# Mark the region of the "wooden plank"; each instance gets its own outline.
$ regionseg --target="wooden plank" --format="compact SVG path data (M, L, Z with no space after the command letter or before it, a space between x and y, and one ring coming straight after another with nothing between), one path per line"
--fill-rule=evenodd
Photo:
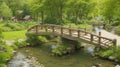
M99 35L96 35L86 31L86 29L84 30L76 29L70 28L72 27L68 28L62 26L51 24L43 24L41 25L36 25L32 27L27 30L28 32L32 31L33 28L34 30L34 32L38 33L38 30L42 28L44 28L45 32L46 32L50 31L48 32L59 33L61 35L68 35L72 37L83 38L85 40L91 41L92 42L96 42L98 44L104 44L104 45L109 43L110 42L114 44L118 43L115 41L117 40L113 40L105 37L100 36L101 34L99 31ZM85 34L82 36L80 35ZM108 42L105 42L106 41Z

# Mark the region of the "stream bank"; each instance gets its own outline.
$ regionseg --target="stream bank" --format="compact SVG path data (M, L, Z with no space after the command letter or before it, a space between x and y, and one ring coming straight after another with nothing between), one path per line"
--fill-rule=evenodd
M31 47L25 47L17 50L17 51L20 56L20 53L26 56L26 58L29 58L29 56L31 57L35 57L37 59L37 63L41 63L43 65L41 66L48 67L92 67L93 65L100 64L101 66L102 67L115 67L116 63L106 60L101 59L97 57L92 57L89 53L89 51L93 51L90 49L90 47L87 49L81 50L73 54L68 55L60 57L58 57L52 56L50 52L49 52L50 50L48 45L41 45L43 46ZM25 67L30 67L29 65L27 66L22 66ZM13 59L12 62L16 60L14 59ZM7 66L10 67L14 67L12 66Z

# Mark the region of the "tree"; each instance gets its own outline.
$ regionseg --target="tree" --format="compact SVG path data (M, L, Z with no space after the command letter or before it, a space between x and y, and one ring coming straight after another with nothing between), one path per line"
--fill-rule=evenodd
M0 14L4 19L8 19L12 17L12 12L8 5L4 2L3 2L0 7Z
M119 10L120 12L120 1L118 0L109 0L105 1L104 5L105 3L104 8L102 15L106 18L104 19L108 20L109 23L112 23L113 20L119 18L120 20L119 16L120 16Z

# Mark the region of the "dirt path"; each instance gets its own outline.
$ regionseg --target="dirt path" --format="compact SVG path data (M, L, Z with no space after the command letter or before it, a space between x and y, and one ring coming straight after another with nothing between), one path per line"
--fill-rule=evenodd
M117 39L117 46L120 46L120 36L116 35L105 30L100 30L101 32L101 36L112 39ZM97 34L99 33L97 32L96 32Z

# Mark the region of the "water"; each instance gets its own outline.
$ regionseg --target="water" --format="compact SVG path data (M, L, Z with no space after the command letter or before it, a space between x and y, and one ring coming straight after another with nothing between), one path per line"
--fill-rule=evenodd
M87 49L81 50L73 54L68 55L66 56L58 57L52 56L50 50L50 46L41 45L43 46L31 47L27 47L19 49L18 52L21 52L16 55L18 56L15 56L11 62L12 62L14 63L8 65L10 66L7 67L21 67L16 65L20 64L18 63L22 63L20 62L16 62L16 60L18 60L20 58L26 58L23 56L27 56L36 57L38 61L38 62L44 65L44 67L91 67L95 64L101 64L102 66L103 67L113 67L116 65L114 64L116 63L105 60L90 56L90 52L91 54L94 50L93 51L94 47L87 47ZM27 65L22 67L30 67L28 63L26 62L28 61L23 60L25 61L21 61L26 64ZM26 50L28 51L30 52L26 52ZM13 65L11 66L9 65ZM21 55L22 54L24 55Z
M18 52L8 64L8 67L30 67L30 64L28 63L29 59L26 58L25 55L19 52Z

